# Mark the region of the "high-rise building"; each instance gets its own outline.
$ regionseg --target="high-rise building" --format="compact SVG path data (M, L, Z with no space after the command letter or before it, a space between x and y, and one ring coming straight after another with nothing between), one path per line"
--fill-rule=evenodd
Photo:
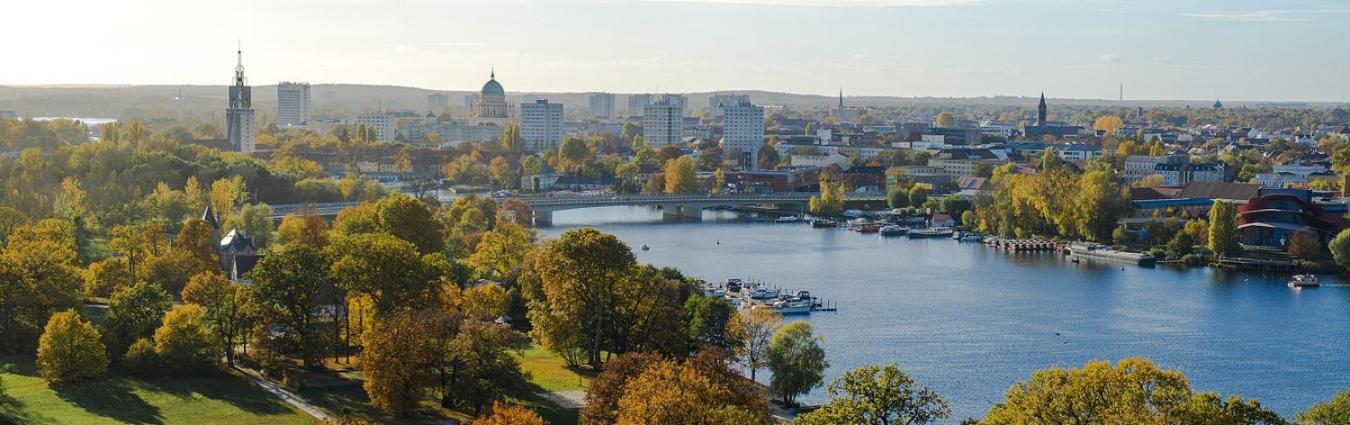
M718 95L714 95L709 98L709 106L708 110L712 117L722 117L724 113L724 108L750 102L749 96L744 94L722 94Z
M549 149L554 149L561 145L563 136L563 104L557 103L551 103L544 98L531 103L522 103L520 107L520 128L524 146L528 150L537 152Z
M736 159L737 163L748 168L756 168L755 160L758 149L764 144L764 134L765 130L764 121L765 112L763 107L751 104L747 99L735 105L729 106L723 104L724 118L724 129L722 143L723 148L727 157Z
M239 152L254 152L256 148L256 129L255 112L251 105L251 87L246 84L242 62L242 49L236 52L238 61L235 70L234 85L229 88L226 116L227 137L231 145Z
M687 99L683 95L673 94L662 94L658 100L659 101L664 101L671 105L679 107L681 111L680 113L682 117L689 115L689 111Z
M380 112L375 113L367 113L358 115L357 120L357 124L366 128L367 130L374 129L375 135L375 141L382 142L394 141L396 135L395 124L395 117L391 114Z
M606 119L614 117L615 97L612 93L595 93L589 96L589 106L591 117L599 119Z
M684 135L684 122L682 113L683 107L678 104L674 104L668 99L663 98L645 107L642 115L643 135L646 142L655 149L665 146L682 144Z
M278 126L285 127L291 126L302 127L308 124L310 116L311 92L309 83L287 82L282 82L277 85L277 105Z
M642 117L646 107L652 103L652 95L648 94L633 94L628 96L627 100L628 118Z
M427 96L428 110L432 111L436 111L449 105L449 96L441 92L437 92Z

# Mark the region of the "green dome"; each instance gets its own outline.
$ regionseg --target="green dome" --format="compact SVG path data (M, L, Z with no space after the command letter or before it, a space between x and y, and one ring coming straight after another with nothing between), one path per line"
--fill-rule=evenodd
M485 83L481 90L481 95L486 96L505 96L504 89L494 78Z

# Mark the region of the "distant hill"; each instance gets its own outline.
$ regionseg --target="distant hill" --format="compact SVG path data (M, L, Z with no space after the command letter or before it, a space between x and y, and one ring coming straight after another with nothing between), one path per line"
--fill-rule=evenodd
M27 116L58 116L126 119L131 117L154 118L194 117L211 120L222 119L227 86L177 85L114 86L72 86L0 86L0 110L12 110ZM348 115L379 108L391 111L427 111L426 96L438 91L411 87L349 84L315 84L312 89L314 115ZM850 106L889 107L924 106L991 106L1034 107L1037 98L1006 96L967 98L913 98L878 96L848 96L844 101ZM751 90L686 93L691 110L706 109L710 95L731 93L748 94L755 104L785 106L792 109L819 109L837 105L837 97ZM1209 107L1213 100L1128 100L1123 103L1112 100L1092 99L1053 99L1049 102L1058 106L1151 107ZM511 92L507 83L509 101L519 104L542 98L565 104L569 111L581 111L587 109L589 93ZM276 85L253 86L254 105L264 123L275 118ZM1317 108L1340 106L1344 104L1305 102L1245 102L1224 100L1226 106ZM477 92L467 91L439 91L448 95L452 112L456 115L466 114L463 97ZM616 94L616 110L626 111L626 94Z

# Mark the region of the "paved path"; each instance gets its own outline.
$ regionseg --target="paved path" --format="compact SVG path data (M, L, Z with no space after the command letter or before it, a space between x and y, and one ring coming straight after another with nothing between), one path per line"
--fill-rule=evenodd
M268 380L259 375L256 371L239 366L234 367L249 378L257 385L320 421L328 420L332 418L326 411L305 401L295 394Z
M571 391L564 391L546 392L540 393L543 397L551 401L561 407L567 409L579 409L584 405L585 395L585 390L573 390Z

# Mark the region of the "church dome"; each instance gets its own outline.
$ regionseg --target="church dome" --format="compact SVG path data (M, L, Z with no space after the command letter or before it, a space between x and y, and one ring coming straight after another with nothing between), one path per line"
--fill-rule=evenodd
M502 86L496 81L495 77L491 79L486 83L485 83L481 90L481 96L505 96L504 90Z

